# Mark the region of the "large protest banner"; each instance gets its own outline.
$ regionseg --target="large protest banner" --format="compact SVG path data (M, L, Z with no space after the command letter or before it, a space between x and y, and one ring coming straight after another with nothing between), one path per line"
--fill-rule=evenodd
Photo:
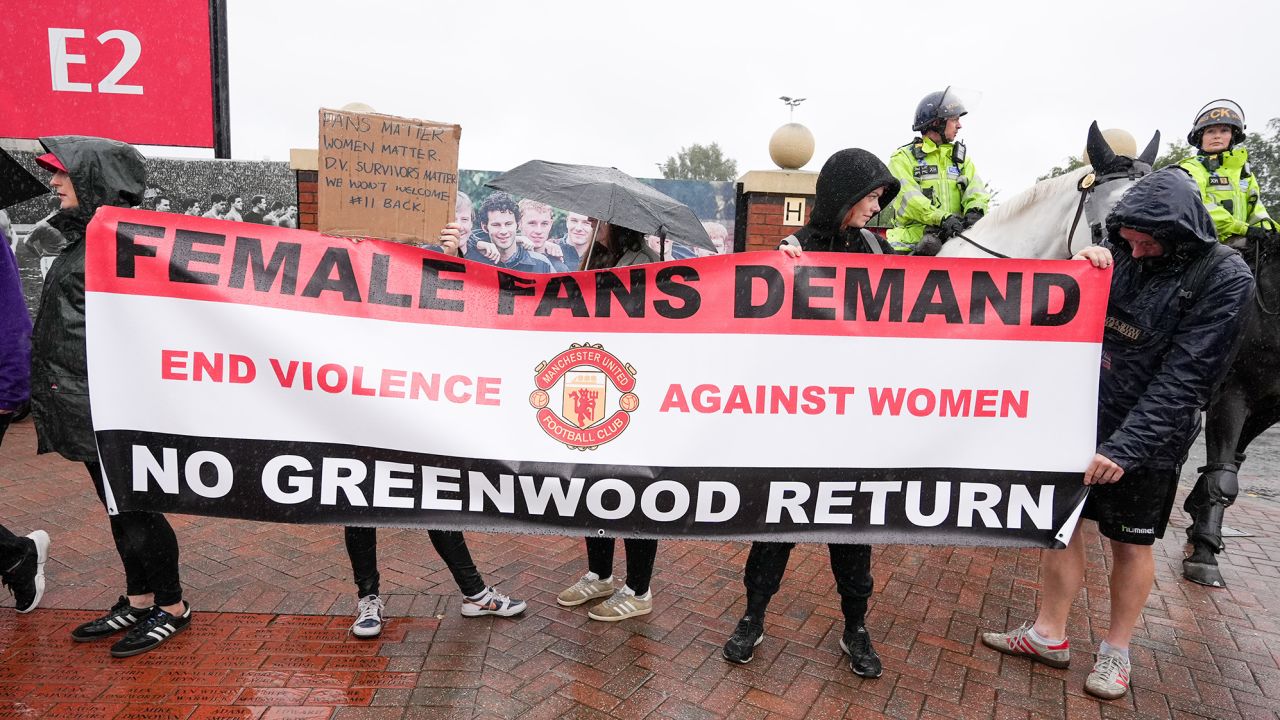
M1082 472L1095 446L1096 387L1109 275L1080 262L936 259L895 256L753 253L590 273L529 276L388 242L355 242L316 233L104 207L90 226L86 269L91 402L110 503L122 510L157 510L275 521L586 534L920 543L1049 545L1071 534L1083 499Z

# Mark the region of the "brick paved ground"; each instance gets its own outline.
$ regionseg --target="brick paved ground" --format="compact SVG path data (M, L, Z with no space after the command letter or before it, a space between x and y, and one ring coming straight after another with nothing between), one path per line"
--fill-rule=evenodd
M0 718L200 718L805 717L1121 718L1140 717L1280 718L1280 503L1246 497L1231 511L1230 524L1256 534L1233 542L1223 564L1231 589L1212 591L1177 579L1181 549L1174 532L1157 546L1157 582L1135 642L1134 692L1122 701L1101 704L1080 690L1102 630L1109 600L1098 582L1105 563L1098 537L1088 536L1090 582L1070 621L1078 659L1065 672L998 655L976 642L979 631L1004 628L1029 617L1038 592L1035 550L879 547L873 556L877 588L868 623L887 667L883 678L866 682L849 673L839 654L840 613L823 549L798 547L767 624L768 637L750 666L732 666L719 659L719 648L742 610L741 570L747 551L742 543L666 542L660 546L653 615L613 625L588 621L584 609L559 609L553 595L585 569L582 545L575 539L471 535L472 550L489 580L531 603L521 619L463 619L447 572L420 531L384 530L380 534L384 589L393 619L379 642L359 641L345 633L354 605L339 528L270 525L190 517L172 518L182 545L183 579L198 617L190 630L153 653L126 660L110 660L105 645L71 643L67 630L113 603L123 579L102 515L81 467L35 453L30 423L13 427L0 452L0 522L21 533L45 526L54 539L45 607L29 616L0 611Z

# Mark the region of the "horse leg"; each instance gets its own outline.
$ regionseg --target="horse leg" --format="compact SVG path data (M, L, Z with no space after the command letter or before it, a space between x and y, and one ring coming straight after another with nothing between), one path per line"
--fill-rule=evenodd
M1224 510L1231 505L1238 492L1238 470L1245 456L1238 452L1241 433L1249 412L1248 403L1242 387L1229 380L1208 407L1206 427L1206 465L1198 469L1201 473L1194 488L1184 503L1184 509L1193 519L1186 533L1193 551L1183 560L1183 576L1190 581L1213 587L1226 587L1215 556L1225 548L1221 538Z

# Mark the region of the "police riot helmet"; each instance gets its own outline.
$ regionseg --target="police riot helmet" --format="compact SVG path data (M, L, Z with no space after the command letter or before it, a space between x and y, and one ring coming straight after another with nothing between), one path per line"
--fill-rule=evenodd
M913 131L920 132L930 129L937 124L951 118L964 116L968 112L959 96L949 86L942 91L935 91L928 94L918 103L912 128Z
M1232 131L1231 147L1245 139L1244 131L1246 128L1244 112L1238 104L1228 99L1218 99L1205 104L1196 115L1192 128L1187 137L1188 143L1195 147L1200 148L1203 133L1207 128L1216 125L1225 125L1231 127Z

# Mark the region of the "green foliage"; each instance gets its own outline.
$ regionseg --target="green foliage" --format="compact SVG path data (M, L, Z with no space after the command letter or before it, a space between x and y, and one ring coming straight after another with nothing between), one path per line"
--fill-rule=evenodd
M1073 156L1068 157L1064 165L1054 167L1046 174L1037 177L1036 181L1038 182L1063 175L1071 172L1085 165L1082 156Z
M1262 204L1274 215L1280 208L1280 118L1272 118L1266 126L1266 134L1250 133L1245 140L1249 153L1249 165L1260 186Z
M1176 165L1186 158L1191 157L1195 155L1195 149L1186 143L1175 140L1164 153L1158 156L1153 165L1154 169L1158 169L1172 165Z
M669 157L660 167L664 178L672 179L715 181L729 181L737 178L737 164L735 160L725 157L719 145L713 142L708 146L696 144L681 149L677 155Z

